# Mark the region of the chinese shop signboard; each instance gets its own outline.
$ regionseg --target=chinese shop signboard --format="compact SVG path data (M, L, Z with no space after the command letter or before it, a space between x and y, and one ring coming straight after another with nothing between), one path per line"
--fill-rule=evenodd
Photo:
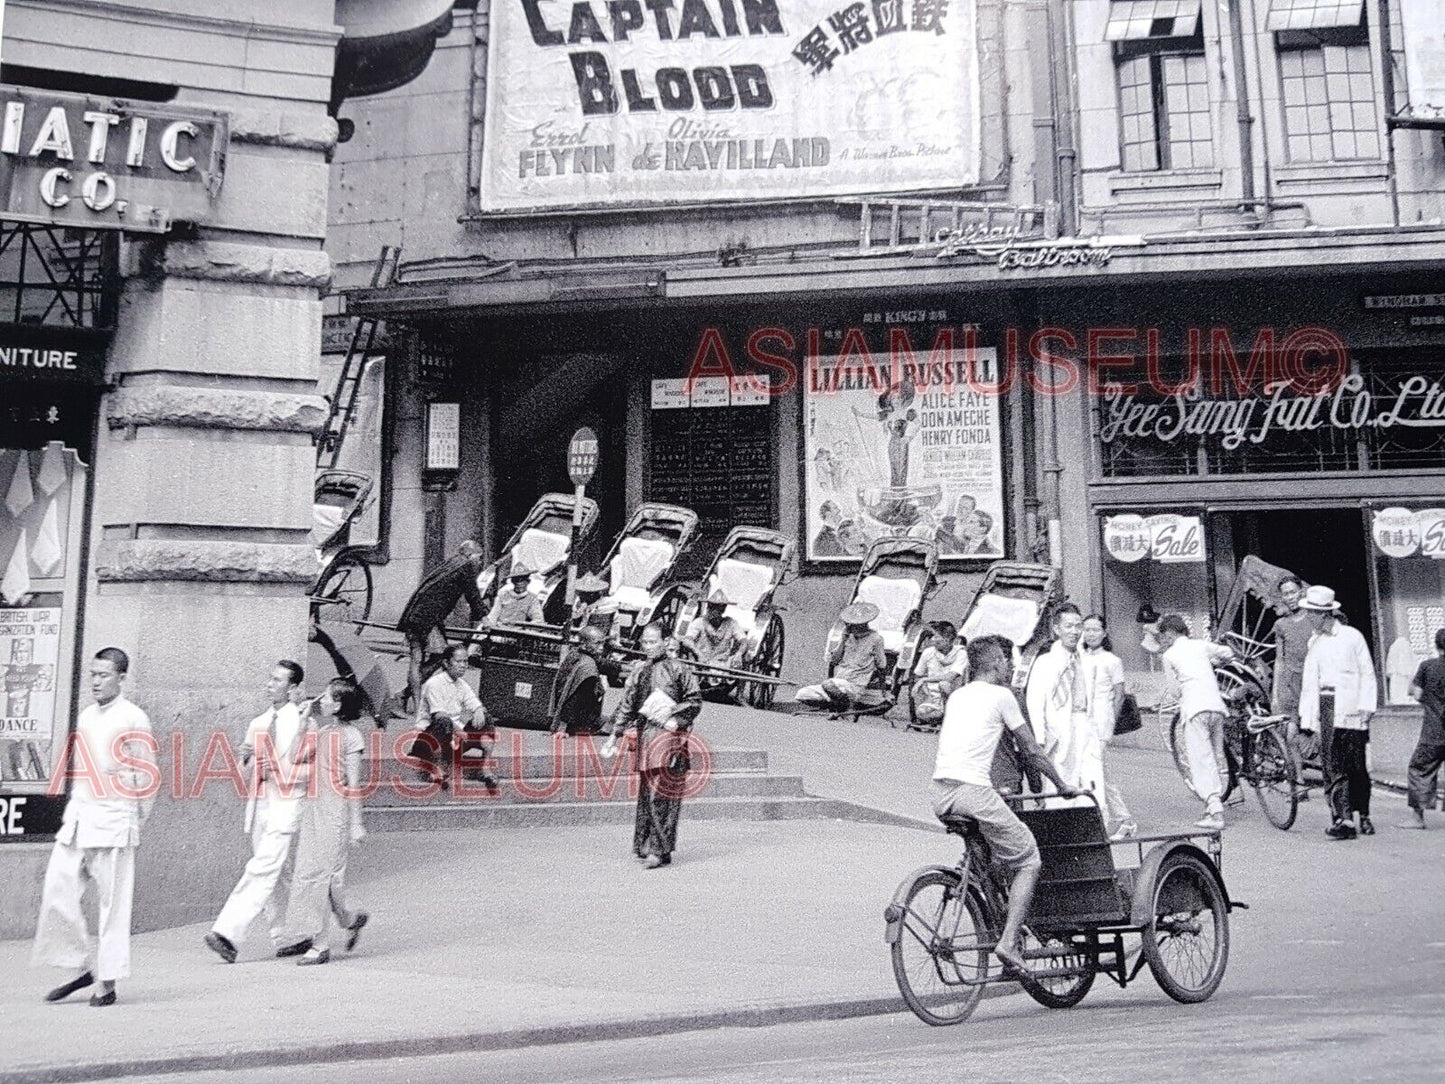
M165 233L175 221L207 222L220 189L228 139L228 123L221 113L27 89L0 85L0 215L9 220L99 229Z
M1371 532L1377 549L1385 556L1398 559L1419 555L1437 559L1445 558L1445 508L1432 508L1417 510L1392 507L1373 511Z
M492 7L481 203L486 212L521 212L561 208L750 200L950 188L978 181L979 81L974 0L684 0L663 5L637 0L517 0Z
M1203 562L1205 558L1201 517L1168 513L1146 517L1135 514L1124 514L1105 518L1103 532L1104 548L1111 558L1124 563L1132 563L1146 558L1166 564Z

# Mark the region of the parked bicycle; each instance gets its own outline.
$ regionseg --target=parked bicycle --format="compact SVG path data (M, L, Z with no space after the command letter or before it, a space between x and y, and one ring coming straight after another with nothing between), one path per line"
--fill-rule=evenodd
M1228 914L1237 905L1228 899L1219 865L1223 849L1219 832L1204 831L1137 837L1111 844L1096 801L1086 806L1018 810L1039 845L1043 868L1023 933L1024 975L1005 974L993 954L1007 911L1007 886L992 865L989 846L969 817L945 822L949 832L964 837L964 851L956 867L926 866L904 879L884 913L894 975L906 1004L923 1021L935 1027L961 1023L971 1015L989 984L1017 980L1033 1000L1051 1009L1074 1006L1085 996L1100 972L1125 987L1146 964L1162 989L1177 1002L1194 1003L1209 999L1223 979L1229 952ZM1138 847L1139 866L1115 868L1114 846ZM1042 796L1004 796L1013 806L1042 805ZM1141 944L1126 951L1126 937L1137 934Z

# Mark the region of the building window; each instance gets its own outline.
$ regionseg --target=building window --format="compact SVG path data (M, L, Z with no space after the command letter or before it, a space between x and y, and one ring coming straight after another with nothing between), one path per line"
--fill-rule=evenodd
M1372 53L1362 0L1271 0L1266 27L1276 33L1288 154L1291 161L1314 162L1379 158L1381 149L1375 87L1372 75Z
M1126 172L1208 168L1214 164L1210 104L1205 58L1196 34L1196 39L1136 42L1121 46L1118 64L1122 164ZM1197 43L1198 51L1185 51L1179 47Z

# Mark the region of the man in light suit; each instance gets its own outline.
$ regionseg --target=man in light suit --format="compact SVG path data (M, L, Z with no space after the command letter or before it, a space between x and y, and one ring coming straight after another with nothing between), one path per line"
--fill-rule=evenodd
M1082 617L1077 606L1066 602L1056 608L1052 616L1051 627L1055 639L1049 650L1040 654L1030 670L1025 697L1028 716L1036 742L1050 758L1070 785L1081 790L1095 789L1102 797L1102 760L1097 735L1087 711L1087 687L1082 666L1077 653L1082 631Z
M264 912L278 958L306 953L310 941L286 944L285 920L301 806L308 790L309 770L305 754L306 719L294 700L304 676L301 666L289 660L280 660L272 671L266 687L272 706L249 723L242 751L242 766L254 764L255 770L245 826L252 836L253 854L204 942L228 963L235 962L238 946L252 922Z
M135 855L142 827L149 814L160 779L155 759L156 745L146 713L120 694L130 661L124 651L110 646L96 653L89 671L94 702L79 715L66 768L72 787L46 873L31 962L79 970L76 977L47 993L45 1000L55 1002L99 981L101 988L90 997L91 1006L104 1007L116 1003L115 982L130 975L130 935ZM89 881L98 901L98 936L93 955L89 931L82 907L82 895Z

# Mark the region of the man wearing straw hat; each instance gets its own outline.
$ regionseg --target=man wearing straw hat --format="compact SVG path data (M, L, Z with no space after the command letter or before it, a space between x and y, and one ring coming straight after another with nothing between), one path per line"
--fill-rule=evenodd
M522 561L515 560L507 576L509 584L508 589L499 590L492 608L486 619L486 624L512 626L544 623L541 603L531 589L530 582L534 571Z
M869 626L879 616L880 610L873 603L862 601L851 604L842 610L839 617L845 626L844 633L836 645L829 647L826 663L833 668L833 676L819 684L799 688L795 696L796 702L810 706L845 710L880 706L883 701L882 693L873 686L877 676L886 669L887 663L883 638Z
M1370 818L1371 782L1366 762L1370 718L1378 706L1375 666L1363 635L1356 629L1341 622L1334 590L1317 584L1308 588L1300 607L1314 618L1317 630L1305 658L1299 706L1301 730L1318 731L1326 795L1333 822L1325 834L1335 840L1356 839L1357 829L1350 821L1358 814L1358 835L1372 835L1376 832Z
M725 613L730 601L722 588L716 588L706 602L704 613L690 623L682 639L683 645L692 651L699 664L735 669L741 666L746 640L739 623ZM737 682L731 679L699 675L699 683L704 695L712 694L731 697L736 695Z

